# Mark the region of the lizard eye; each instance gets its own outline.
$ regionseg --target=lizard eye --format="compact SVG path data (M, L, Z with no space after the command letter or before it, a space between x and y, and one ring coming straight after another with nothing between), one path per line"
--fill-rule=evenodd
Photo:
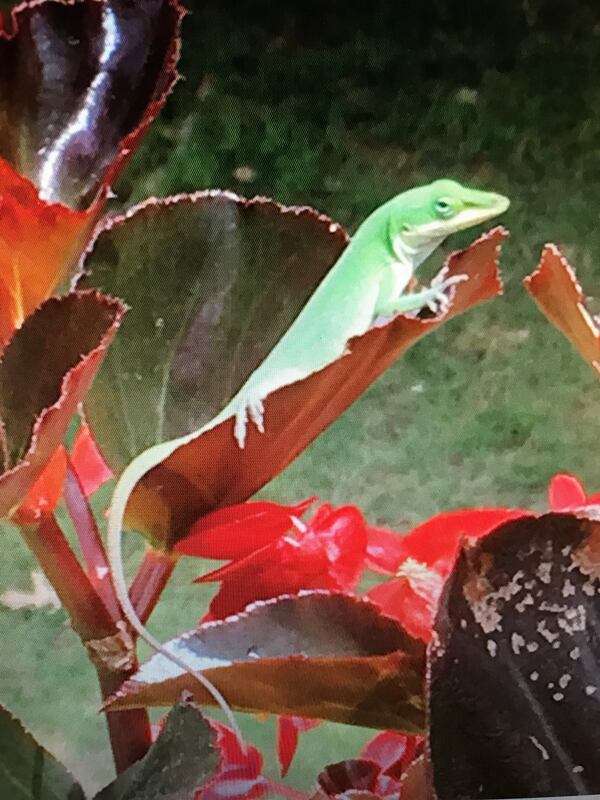
M443 218L448 218L454 214L454 209L451 203L441 197L440 199L436 200L434 205L434 209L436 213Z

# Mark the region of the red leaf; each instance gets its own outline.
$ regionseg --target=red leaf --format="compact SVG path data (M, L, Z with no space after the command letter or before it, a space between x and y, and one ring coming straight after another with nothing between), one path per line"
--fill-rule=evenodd
M548 500L551 511L558 512L586 505L587 499L584 488L579 481L576 476L568 474L557 474L552 478L548 487Z
M245 798L258 798L264 796L267 790L267 784L262 774L263 758L259 750L251 745L246 744L246 752L242 750L236 735L231 729L211 719L210 724L217 734L217 744L220 754L220 760L215 777L195 794L195 800L245 800Z
M250 555L198 578L197 582L222 581L222 586L211 602L208 613L202 620L222 619L242 609L256 600L264 600L284 594L292 594L305 589L352 590L356 584L364 565L366 545L366 528L361 512L354 507L348 506L334 510L318 511L305 532L298 532L297 537L286 536Z
M400 780L406 770L415 758L420 754L424 741L424 737L414 736L409 736L391 731L385 731L378 734L365 745L361 751L359 758L372 761L378 764L383 773Z
M311 497L294 506L285 506L270 502L248 502L224 508L201 517L191 528L189 535L175 546L175 551L184 555L214 559L239 559L267 545L287 532L293 525L293 517L300 518L315 501L317 497Z
M53 513L61 498L66 469L66 452L61 445L56 450L40 476L30 489L15 516L20 524L37 524L42 517Z
M111 479L113 475L100 452L89 427L86 423L82 423L78 431L73 444L71 455L71 461L86 496L90 496L107 481Z
M288 716L278 716L277 721L277 754L282 778L286 775L292 762L296 752L299 738L299 733L307 731L316 727L320 724L320 720L308 719L300 717Z
M94 220L88 212L76 211L58 203L51 204L41 201L34 185L0 158L0 347L7 341L14 330L49 296L64 277L84 246Z

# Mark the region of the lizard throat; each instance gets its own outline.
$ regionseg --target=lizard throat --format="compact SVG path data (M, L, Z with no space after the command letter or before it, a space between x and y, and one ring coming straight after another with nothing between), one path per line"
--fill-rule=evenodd
M445 235L440 237L423 237L415 236L412 241L399 234L394 237L392 246L395 256L400 262L410 264L413 270L425 261L442 243L446 237Z

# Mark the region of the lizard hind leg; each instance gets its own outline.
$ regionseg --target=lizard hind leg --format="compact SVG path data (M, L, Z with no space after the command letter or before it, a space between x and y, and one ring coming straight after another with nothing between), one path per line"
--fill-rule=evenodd
M265 427L264 421L265 411L264 401L271 394L279 389L303 379L313 371L296 367L278 370L274 377L247 387L240 396L236 408L234 430L234 435L240 449L244 449L247 436L248 421L252 422L260 433L265 433Z
M240 449L244 449L247 435L248 424L249 420L256 426L257 430L261 433L265 433L264 422L264 399L266 395L253 394L244 396L240 400L236 411L234 429L234 435Z

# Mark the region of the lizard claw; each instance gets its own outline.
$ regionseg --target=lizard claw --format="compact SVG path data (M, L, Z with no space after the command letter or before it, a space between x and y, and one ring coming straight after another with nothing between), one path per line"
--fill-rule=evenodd
M240 449L244 449L247 433L248 421L250 419L260 433L265 433L264 422L264 407L263 398L256 396L242 399L238 407L235 418L234 435Z
M449 307L450 299L445 292L448 288L468 279L468 275L464 274L456 275L446 278L447 269L445 268L435 277L431 284L430 290L431 294L426 303L427 307L435 314L446 313Z
M249 399L247 407L251 419L260 433L265 433L264 424L264 404L261 398L254 398L250 400Z

